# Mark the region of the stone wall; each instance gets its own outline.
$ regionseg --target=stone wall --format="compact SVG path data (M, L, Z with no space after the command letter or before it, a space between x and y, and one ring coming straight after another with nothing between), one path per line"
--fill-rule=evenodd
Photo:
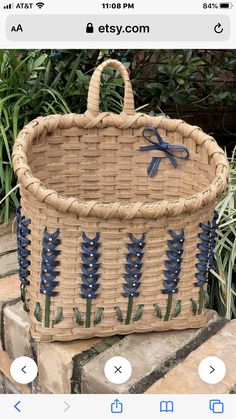
M69 393L164 393L231 393L235 392L236 378L236 363L232 361L232 354L236 353L236 321L228 322L220 317L213 311L208 311L208 322L203 328L196 330L174 331L124 336L117 336L105 339L99 338L62 343L58 342L50 343L35 343L31 337L28 318L18 297L19 291L19 283L17 275L12 275L0 280L1 349L0 354L0 393L44 393L54 393L58 394ZM225 379L220 383L214 386L210 386L202 382L198 376L197 369L200 360L209 355L215 355L223 359L227 367L227 373ZM37 362L39 371L37 379L31 385L20 385L14 382L10 374L10 366L13 359L20 356L30 356ZM126 357L131 363L133 368L133 373L130 379L125 384L117 385L109 383L105 377L103 371L106 361L112 357L117 355Z

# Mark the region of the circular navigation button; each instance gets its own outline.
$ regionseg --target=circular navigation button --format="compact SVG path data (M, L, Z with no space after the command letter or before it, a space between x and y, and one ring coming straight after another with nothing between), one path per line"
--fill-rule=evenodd
M216 384L220 382L224 379L226 372L226 367L223 361L219 358L214 356L210 356L203 359L199 365L198 371L199 375L202 380L203 381L208 384Z
M131 363L125 358L120 356L116 356L111 358L106 362L104 369L104 373L106 377L111 383L116 384L122 384L129 380L132 374L132 368Z
M38 369L37 365L33 359L29 357L23 356L16 358L12 363L10 367L10 373L13 379L18 383L22 384L26 384L30 383L34 381L38 373Z

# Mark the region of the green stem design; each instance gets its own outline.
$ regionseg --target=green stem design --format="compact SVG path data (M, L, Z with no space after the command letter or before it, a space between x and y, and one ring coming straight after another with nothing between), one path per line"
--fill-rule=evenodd
M86 309L86 328L90 328L91 322L91 310L92 300L91 298L87 298Z
M199 307L198 312L199 316L203 311L204 305L205 296L204 285L201 285L200 288L200 294Z
M173 296L172 293L168 294L168 297L166 311L164 319L164 321L168 321L170 318L172 306Z
M131 296L129 296L128 304L127 309L127 313L125 323L126 325L130 324L132 314L133 302L133 297Z
M50 326L50 297L51 296L47 295L45 297L45 327L49 328Z
M22 284L20 285L20 289L21 301L24 302L25 302L26 298L26 285Z

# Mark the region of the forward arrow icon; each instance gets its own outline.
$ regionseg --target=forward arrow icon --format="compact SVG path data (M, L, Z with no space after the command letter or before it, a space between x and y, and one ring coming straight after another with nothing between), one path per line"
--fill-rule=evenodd
M215 368L211 366L210 367L211 369L210 374L212 374L215 370Z
M64 402L65 406L66 406L64 410L64 412L68 411L71 406L65 401Z

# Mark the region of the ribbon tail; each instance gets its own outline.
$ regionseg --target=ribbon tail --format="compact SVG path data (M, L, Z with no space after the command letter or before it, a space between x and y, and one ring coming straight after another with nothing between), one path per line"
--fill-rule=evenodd
M174 168L177 168L177 163L174 156L172 154L168 153L168 157L170 160Z
M155 158L152 158L152 159L149 165L148 164L147 172L150 177L150 174L152 170L153 166L155 162Z
M148 174L150 177L154 177L156 174L158 170L159 164L160 166L161 158L159 157L153 157L149 166L148 167L148 171L147 169Z

